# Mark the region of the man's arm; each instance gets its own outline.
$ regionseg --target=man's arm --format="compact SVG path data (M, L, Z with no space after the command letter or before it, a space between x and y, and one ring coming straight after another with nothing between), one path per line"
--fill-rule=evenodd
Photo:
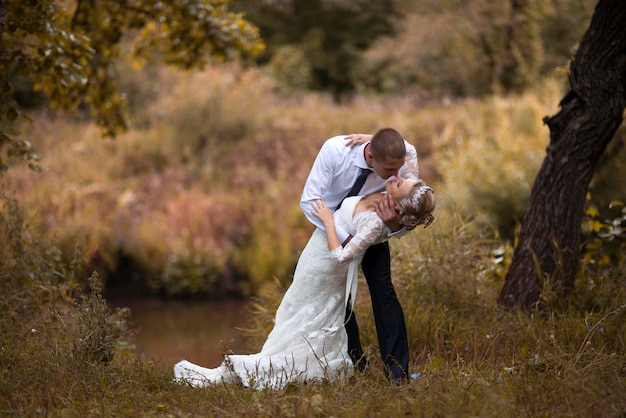
M325 231L325 227L323 222L318 217L313 214L313 206L315 201L323 198L325 193L331 185L336 166L336 159L331 146L327 140L324 144L317 155L303 189L300 204L301 209L309 221L318 228ZM345 242L349 237L349 233L339 226L336 226L336 232L340 242Z

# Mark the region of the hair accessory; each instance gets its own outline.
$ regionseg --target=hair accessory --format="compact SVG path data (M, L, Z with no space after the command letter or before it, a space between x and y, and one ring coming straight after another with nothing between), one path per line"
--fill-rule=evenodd
M434 192L433 191L429 186L421 186L418 191L414 194L411 200L411 203L417 208L415 209L419 209L419 205L421 196L425 194L428 191Z

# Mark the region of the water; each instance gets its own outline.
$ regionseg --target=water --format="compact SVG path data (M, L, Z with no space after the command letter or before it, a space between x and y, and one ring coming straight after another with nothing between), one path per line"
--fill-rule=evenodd
M208 367L216 367L222 362L224 350L231 349L236 353L247 354L243 339L235 328L245 325L248 302L239 300L218 302L165 300L154 298L128 298L118 297L108 301L112 307L129 307L132 315L130 319L132 328L138 331L131 341L135 344L137 353L153 359L167 368L171 368L178 360L184 359Z

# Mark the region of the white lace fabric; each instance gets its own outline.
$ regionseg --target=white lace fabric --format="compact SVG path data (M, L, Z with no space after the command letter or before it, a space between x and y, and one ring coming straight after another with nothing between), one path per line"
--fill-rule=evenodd
M386 240L390 230L383 222L373 210L369 210L360 212L350 218L349 215L354 212L344 212L340 210L336 216L336 222L341 222L353 226L346 229L353 237L345 247L338 247L331 251L330 255L333 261L337 264L346 264L362 256L368 248L372 245L383 242ZM349 199L358 202L360 198L354 197Z

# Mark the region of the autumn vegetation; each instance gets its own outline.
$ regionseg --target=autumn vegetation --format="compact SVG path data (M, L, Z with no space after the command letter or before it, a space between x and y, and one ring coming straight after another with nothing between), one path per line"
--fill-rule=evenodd
M540 116L552 112L562 88L560 82L548 80L525 94L415 107L400 99L360 100L341 106L319 94L285 98L272 93L272 81L256 70L227 69L184 75L164 69L155 72L164 95L149 96L134 121L139 127L115 140L98 138L98 130L85 121L65 119L44 111L26 130L44 157L41 174L16 165L6 179L2 225L3 295L3 334L12 336L3 343L2 409L18 413L118 414L299 415L382 415L388 395L398 399L391 410L392 415L508 415L520 410L526 415L572 416L582 411L601 416L617 416L624 408L625 290L623 286L623 236L610 237L608 217L623 218L622 207L607 208L615 189L605 185L590 201L585 255L575 295L567 302L552 298L546 288L540 313L528 315L504 310L495 302L512 252L516 216L520 216L546 142ZM435 186L440 204L435 225L392 242L395 278L408 321L414 380L406 387L390 388L380 370L374 345L370 349L374 360L370 371L345 384L293 386L278 394L227 387L199 390L171 383L171 373L149 359L134 358L128 312L109 312L100 293L102 286L124 286L170 297L203 293L212 297L234 294L257 296L245 328L251 350L258 349L271 325L272 313L288 283L298 252L311 232L297 205L301 186L319 144L335 132L371 131L382 124L396 126L419 148L422 175ZM364 342L374 344L376 333L367 309L362 309ZM618 183L608 168L597 184ZM93 271L90 296L79 297ZM362 285L361 306L368 307L366 285ZM116 276L125 262L133 274ZM142 94L140 78L130 82Z
M38 173L19 160L9 159L2 179L0 227L0 415L15 416L511 416L617 417L626 414L626 236L625 181L619 173L626 156L626 133L622 126L608 149L589 189L579 270L574 291L566 300L546 281L538 305L529 312L504 309L497 302L513 252L520 221L550 137L542 118L555 114L566 90L565 61L559 66L555 47L538 72L532 83L503 93L503 84L479 79L481 71L450 65L459 72L453 80L431 81L441 75L423 64L407 72L402 52L388 47L389 38L368 49L366 65L388 63L397 83L372 70L366 86L354 84L348 99L337 100L338 91L318 91L310 72L288 82L276 77L288 57L305 60L308 49L299 54L276 53L270 67L219 63L192 72L155 63L116 62L117 83L128 95L128 129L113 138L103 138L101 129L83 108L69 115L31 102L30 121L20 119L10 130L27 139L40 157ZM290 281L299 252L313 230L298 208L301 189L320 144L331 135L373 131L384 126L396 127L418 150L421 176L434 187L438 202L435 224L391 242L394 280L406 316L411 352L410 383L392 387L382 372L366 285L360 286L358 303L362 337L371 359L370 369L346 382L288 386L281 391L255 391L235 386L195 389L172 381L172 371L133 350L132 312L108 308L105 294L113 289L169 298L254 298L242 329L251 352L259 349L272 324L273 313ZM420 63L446 59L446 47L463 41L452 34ZM430 92L402 87L426 80L438 87ZM398 36L414 36L420 25L410 25ZM443 23L453 15L442 12L438 17ZM372 86L387 86L374 93Z

